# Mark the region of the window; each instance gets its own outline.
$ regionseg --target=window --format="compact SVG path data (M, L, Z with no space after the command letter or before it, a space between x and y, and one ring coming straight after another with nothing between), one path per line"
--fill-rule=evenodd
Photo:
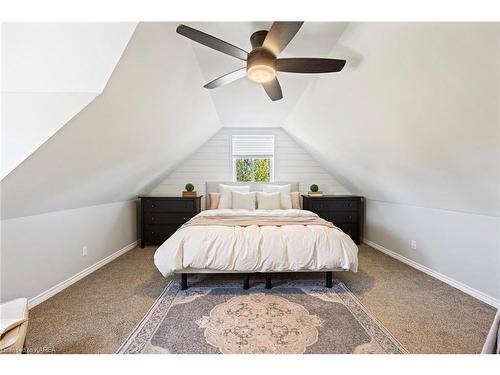
M274 135L232 135L233 180L239 182L269 182L273 180L274 148Z

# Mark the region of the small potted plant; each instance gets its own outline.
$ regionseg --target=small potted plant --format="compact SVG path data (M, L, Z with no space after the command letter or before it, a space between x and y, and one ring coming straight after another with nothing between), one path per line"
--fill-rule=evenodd
M309 196L323 196L323 194L319 189L318 185L314 184L313 183L310 187Z
M197 194L195 190L194 192L194 185L191 183L189 183L185 185L185 191L182 192L182 196L185 197L196 197Z

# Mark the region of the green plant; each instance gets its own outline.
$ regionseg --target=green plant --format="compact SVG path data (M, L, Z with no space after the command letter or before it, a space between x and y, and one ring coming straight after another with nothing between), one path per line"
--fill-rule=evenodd
M319 189L318 185L314 184L310 186L310 191L313 192L317 192Z
M185 187L186 191L190 192L194 191L194 185L190 183L186 184Z

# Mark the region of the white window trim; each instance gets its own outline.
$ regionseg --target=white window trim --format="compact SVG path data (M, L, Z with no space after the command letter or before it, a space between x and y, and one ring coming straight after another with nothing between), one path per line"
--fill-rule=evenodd
M247 135L245 134L233 134L230 138L230 146L232 174L232 181L236 183L236 159L246 159L244 158L252 159L270 159L270 178L269 182L274 182L274 168L275 164L274 160L275 144L275 136L271 134L248 134L249 137L254 136L259 136L259 135L272 137L273 143L272 151L273 153L272 155L268 155L264 154L260 155L234 155L233 150L233 137L239 137ZM254 181L256 176L253 176Z

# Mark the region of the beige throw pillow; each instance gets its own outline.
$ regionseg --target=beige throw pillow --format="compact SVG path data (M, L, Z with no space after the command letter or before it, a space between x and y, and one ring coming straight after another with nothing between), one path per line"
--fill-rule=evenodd
M300 193L298 192L291 192L290 194L292 206L292 209L301 209L300 198Z
M264 185L263 187L263 191L264 193L268 193L279 192L280 194L280 205L281 209L291 209L292 207L291 197L290 196L291 186L292 185L289 184L285 185Z
M242 193L234 191L231 192L232 196L232 209L243 209L254 210L255 208L255 192Z
M257 192L257 203L258 209L268 209L266 210L275 209L280 209L281 207L280 197L280 193L278 192L271 193Z
M209 193L210 201L210 208L208 209L218 209L219 205L220 195L219 193Z

